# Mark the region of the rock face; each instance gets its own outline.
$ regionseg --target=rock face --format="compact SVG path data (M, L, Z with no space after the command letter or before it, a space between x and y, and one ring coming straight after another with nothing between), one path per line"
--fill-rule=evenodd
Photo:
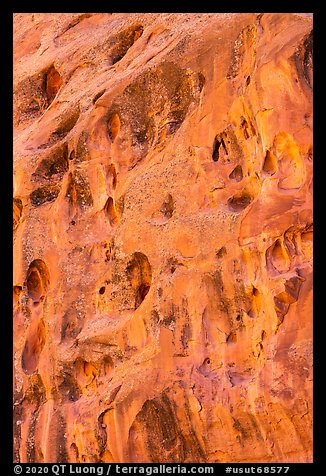
M310 462L312 456L312 18L297 14L14 14L14 340L15 410L14 433L15 462Z

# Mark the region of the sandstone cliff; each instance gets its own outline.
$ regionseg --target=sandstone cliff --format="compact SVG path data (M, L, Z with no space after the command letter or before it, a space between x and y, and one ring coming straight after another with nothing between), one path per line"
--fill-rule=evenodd
M15 400L14 442L16 462L309 462L312 458L312 18L296 14L36 14L14 15L14 354Z

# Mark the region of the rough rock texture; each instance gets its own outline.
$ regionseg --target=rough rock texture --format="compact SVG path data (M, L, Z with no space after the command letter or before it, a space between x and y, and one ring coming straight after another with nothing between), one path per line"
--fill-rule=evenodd
M14 14L14 345L15 402L14 441L16 462L310 462L312 453L312 18L296 14Z

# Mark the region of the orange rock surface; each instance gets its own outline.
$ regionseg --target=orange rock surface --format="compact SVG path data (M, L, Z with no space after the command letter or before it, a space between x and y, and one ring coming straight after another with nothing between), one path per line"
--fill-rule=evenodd
M34 14L14 15L14 344L15 410L14 433L15 462L312 462L312 17L305 14L91 14Z

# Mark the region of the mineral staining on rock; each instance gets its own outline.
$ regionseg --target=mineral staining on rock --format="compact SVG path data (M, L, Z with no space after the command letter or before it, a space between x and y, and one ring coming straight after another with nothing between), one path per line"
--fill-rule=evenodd
M15 462L312 462L312 19L308 16L293 14L36 14L14 14L14 346L15 408L14 433Z

